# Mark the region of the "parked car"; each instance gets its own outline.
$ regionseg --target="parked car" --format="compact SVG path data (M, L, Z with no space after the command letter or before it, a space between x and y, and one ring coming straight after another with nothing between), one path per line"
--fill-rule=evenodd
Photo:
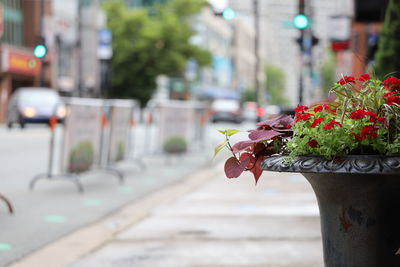
M257 103L255 102L244 102L243 105L243 116L245 120L252 121L254 122L257 121Z
M18 88L12 95L7 108L7 117L6 119L8 128L12 128L14 123L18 123L22 129L28 123L49 123L51 116L56 115L59 122L62 122L66 114L66 108L57 92L48 88L32 87Z
M238 100L228 99L216 99L218 100L214 100L211 106L211 118L212 122L225 121L240 123L243 121L243 116L241 106L239 101Z

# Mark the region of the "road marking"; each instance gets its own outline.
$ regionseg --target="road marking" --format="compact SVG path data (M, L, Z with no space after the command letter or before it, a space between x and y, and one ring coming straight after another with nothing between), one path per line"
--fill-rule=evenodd
M7 251L11 250L12 246L9 244L4 243L0 243L0 251Z
M54 223L62 223L66 222L66 218L65 216L55 215L46 215L48 216L44 216L43 219L44 221Z
M84 201L84 205L89 206L101 206L102 204L103 203L99 200L95 199L85 199Z
M124 193L129 193L133 192L133 190L131 186L121 186L117 189L121 192Z

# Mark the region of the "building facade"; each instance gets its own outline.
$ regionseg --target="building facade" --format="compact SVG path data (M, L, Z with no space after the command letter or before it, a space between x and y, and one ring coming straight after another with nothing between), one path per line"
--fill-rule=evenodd
M259 0L260 11L260 46L266 56L263 57L264 65L269 64L279 67L284 71L286 79L285 88L282 88L283 94L289 101L291 106L297 106L299 99L299 82L300 72L303 71L304 83L304 88L303 97L304 103L309 103L317 100L323 97L320 86L321 67L329 55L330 45L330 32L333 31L331 17L338 15L345 15L352 16L353 12L353 1L341 0L336 1L324 0L309 0L311 25L312 32L319 40L318 45L314 46L312 50L312 70L302 68L303 61L309 59L301 57L300 48L296 41L300 35L300 31L293 26L293 18L298 12L299 0L289 0L285 1L277 0ZM238 11L238 15L253 24L253 18L252 14L253 10L252 1L230 0L228 6Z
M21 87L46 86L51 87L53 82L52 77L52 50L49 51L44 59L40 60L33 55L33 49L40 41L45 32L44 30L46 26L45 20L51 16L52 6L52 1L44 1L42 6L42 1L16 0L1 0L0 5L2 13L2 31L0 50L0 122L4 121L6 113L6 109L10 96L17 88Z

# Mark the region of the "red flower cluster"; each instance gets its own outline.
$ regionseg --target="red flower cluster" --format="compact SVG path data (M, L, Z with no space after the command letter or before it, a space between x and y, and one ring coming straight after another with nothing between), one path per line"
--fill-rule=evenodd
M308 121L311 116L315 116L314 115L310 113L306 113L305 110L306 112L309 108L306 106L297 106L299 107L295 108L296 115L296 119L295 122L304 121Z
M360 109L357 110L352 112L349 117L351 119L361 119L367 116L367 111Z
M337 126L342 127L342 124L334 120L332 120L326 124L324 124L326 125L322 128L328 130L330 129L333 129L335 125L339 125Z
M324 118L316 118L315 120L314 118L313 124L312 122L311 128L316 128L316 126L322 122L323 120L324 122Z
M315 140L313 139L311 140L307 143L310 147L315 148L318 144L319 143Z
M311 116L315 116L313 114L309 113L298 113L297 115L296 113L296 118L295 122L304 121L308 121Z
M370 117L370 120L368 121L375 123L378 121L384 123L386 122L385 118L377 116L377 115L375 112L362 110L363 109L359 109L357 110L352 112L349 117L351 119L360 119L364 118L368 116Z
M370 80L370 76L367 72L366 74L363 74L356 80L364 82Z
M400 90L400 79L399 79L395 77L388 77L390 78L386 78L382 83L386 89L396 90Z
M385 103L389 105L396 105L400 106L400 96L390 96L386 99Z
M328 106L330 105L324 104L320 105L319 105L313 108L314 112L320 112L324 110L325 110L335 113L336 111L336 109L332 109Z
M300 113L308 110L308 107L306 106L299 106L293 110L297 113Z
M344 77L337 82L341 85L344 85L348 83L352 83L355 84L355 77L351 76L342 76Z
M353 132L352 135L354 135L355 139L356 142L364 140L368 138L372 139L376 139L377 137L377 132L378 128L374 126L370 125L362 128L361 133L362 134L358 134Z

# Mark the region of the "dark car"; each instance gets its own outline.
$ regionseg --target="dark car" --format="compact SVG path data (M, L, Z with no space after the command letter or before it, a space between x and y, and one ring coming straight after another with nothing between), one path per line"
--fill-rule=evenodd
M11 129L14 123L18 123L22 129L28 123L49 123L51 116L56 115L59 122L62 122L66 114L65 106L57 92L51 89L45 88L25 88L18 88L11 97L7 110L7 126Z

